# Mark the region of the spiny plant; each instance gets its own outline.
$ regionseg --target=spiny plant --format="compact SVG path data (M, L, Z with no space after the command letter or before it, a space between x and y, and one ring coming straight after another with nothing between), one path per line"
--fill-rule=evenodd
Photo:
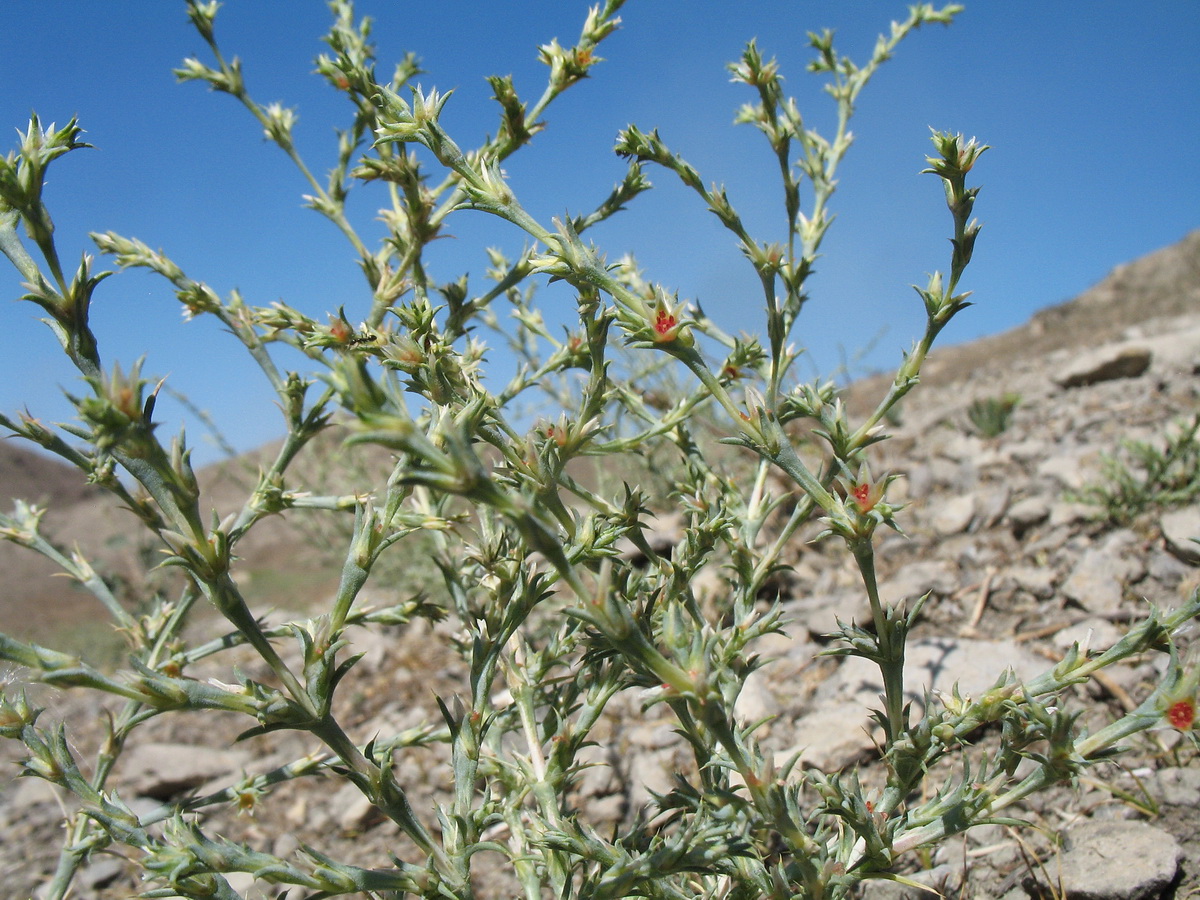
M1177 423L1162 443L1141 441L1123 441L1121 454L1105 454L1101 461L1102 474L1096 483L1086 487L1075 496L1084 502L1101 506L1108 521L1126 526L1147 510L1167 508L1185 505L1200 495L1200 441L1196 438L1200 427L1200 414L1187 423Z
M853 424L829 382L794 383L790 335L806 299L806 283L833 217L829 210L857 96L914 28L953 20L960 7L919 4L882 36L863 66L836 53L830 31L809 36L837 114L834 134L818 134L784 92L778 65L751 43L729 71L754 94L736 117L763 132L780 170L785 230L772 241L751 235L723 188L710 184L657 133L631 125L616 138L626 175L594 209L543 223L523 205L500 166L543 131L546 108L599 64L598 47L618 27L619 0L591 8L574 46L542 45L548 84L531 104L504 77L489 80L501 114L494 136L465 151L440 122L450 96L416 87L417 61L406 56L390 79L378 77L368 24L340 0L317 69L352 108L327 181L314 177L293 143L294 113L251 98L240 63L223 55L215 36L217 4L189 0L188 11L213 60L187 59L178 77L207 84L243 105L309 181L308 204L346 236L372 298L362 310L318 320L282 303L254 306L235 291L224 298L144 242L109 232L91 237L120 267L144 267L169 280L188 315L213 319L237 338L264 373L281 407L287 434L240 508L223 519L209 513L182 436L164 444L154 417L158 390L135 365L105 364L88 310L104 278L87 255L67 274L42 197L47 167L83 144L77 122L45 129L36 117L0 169L0 245L85 385L72 399L79 422L50 428L28 413L0 424L65 460L118 499L186 580L136 616L83 557L60 549L38 529L43 511L23 503L0 520L3 537L48 556L96 597L127 641L128 665L109 673L74 655L0 635L0 657L23 668L26 681L116 697L91 763L15 683L0 702L0 733L23 744L22 771L75 795L58 864L41 896L63 900L81 864L110 847L134 856L148 897L235 898L230 872L321 897L350 894L466 898L489 892L476 867L483 856L500 857L517 893L537 898L843 898L863 879L892 877L897 859L980 823L1007 822L1020 800L1109 756L1133 732L1165 725L1193 734L1198 673L1180 662L1173 635L1200 611L1196 596L1173 612L1153 611L1103 654L1074 647L1044 675L1023 684L1007 672L977 698L951 692L915 713L902 695L905 643L925 601L881 603L873 551L878 527L899 527L887 475L872 475L867 461L887 413L913 389L938 332L969 303L960 285L979 235L968 178L986 146L936 131L927 169L943 186L952 221L950 267L917 289L927 323L872 412ZM773 758L733 708L758 659L755 642L781 627L782 609L767 590L803 525L816 517L857 563L872 620L842 625L831 653L868 659L881 671L880 749L887 782L869 794L854 771L825 773ZM734 237L761 284L766 338L735 337L625 259L608 261L587 233L648 189L648 164L679 178ZM113 787L114 765L148 722L189 710L244 718L244 738L293 732L307 740L308 753L215 790L135 811ZM440 718L393 734L348 727L333 699L356 678L349 627L409 629L444 616L466 672L456 694L437 698ZM313 845L286 856L214 833L199 812L262 807L285 782L321 777L354 785L404 837L388 860L337 859ZM691 763L624 828L601 832L575 790L590 758L583 752L618 699L668 710ZM262 616L239 568L238 546L265 517L322 514L354 520L334 599L313 618L273 624ZM338 410L352 431L349 442L384 446L395 456L389 474L349 495L311 495L288 474ZM573 460L603 465L648 452L674 455L673 495L684 516L683 537L666 553L647 538L647 495L634 483L603 491L576 475ZM1137 708L1090 734L1079 725L1066 691L1106 666L1151 649L1167 654L1162 680ZM494 215L529 241L516 259L487 250L489 284L433 280L425 253L453 216ZM382 608L365 606L361 594L384 560L421 540L430 547L444 587ZM498 324L504 307L521 364L505 385L487 386L479 325ZM376 186L384 197L384 236L373 250L345 215L350 184ZM398 764L428 746L444 749L445 768L424 774L444 789L434 809L418 806ZM544 326L533 287L552 279L575 291L577 322L561 337ZM986 725L998 726L1000 748L938 784L924 783L936 762L962 754ZM667 365L683 388L654 398L643 394L638 376ZM518 403L547 387L546 416L531 429L512 414ZM741 454L736 470L696 439L698 421ZM279 348L298 351L319 375L282 368ZM799 424L822 451L797 451ZM702 571L720 571L714 587L701 591ZM204 606L220 614L216 629L197 613ZM638 565L619 549L625 540L641 552ZM618 340L636 363L618 365Z
M967 416L976 433L985 438L997 437L1007 430L1013 412L1020 401L1020 396L1013 393L1006 393L998 397L981 398L972 402L967 409Z

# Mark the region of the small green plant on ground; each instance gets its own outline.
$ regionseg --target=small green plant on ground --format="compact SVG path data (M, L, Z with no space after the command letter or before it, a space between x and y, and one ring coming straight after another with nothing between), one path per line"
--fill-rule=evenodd
M967 411L968 418L976 433L985 438L992 438L1004 433L1010 424L1012 414L1020 400L1020 396L1013 393L1006 393L1001 396L978 399L970 404Z
M1200 427L1200 414L1187 423L1177 423L1165 440L1165 445L1140 441L1123 441L1121 454L1102 456L1100 479L1075 495L1078 500L1102 507L1107 520L1117 525L1127 525L1143 513L1152 510L1186 505L1200 495L1200 441L1196 438Z
M723 188L707 183L659 134L630 125L616 140L627 174L592 210L542 223L521 204L500 166L543 130L545 109L598 65L597 47L617 28L620 0L591 9L575 46L543 45L549 80L538 100L521 100L509 78L491 79L501 118L493 138L464 151L439 121L449 96L411 86L419 70L410 56L388 81L378 79L367 25L341 0L317 72L348 99L352 113L327 182L313 176L292 142L292 111L252 100L239 61L229 62L215 40L217 4L190 1L187 9L214 61L187 60L178 73L238 100L310 181L309 204L346 235L372 299L352 320L341 310L320 322L282 303L257 307L235 292L224 298L141 241L106 232L92 238L120 267L145 267L169 279L188 315L210 317L242 342L278 396L287 435L239 509L222 520L208 513L182 437L163 443L154 417L157 391L135 365L104 364L88 308L104 277L86 255L72 274L63 267L42 193L47 167L82 144L77 123L46 130L36 118L0 169L0 244L86 385L73 399L79 423L50 428L29 414L0 424L66 460L119 499L187 582L136 616L82 557L63 552L39 532L40 510L24 505L0 519L2 536L50 557L94 595L127 640L128 666L109 674L74 655L0 635L0 656L47 686L103 692L121 701L91 762L13 685L0 703L0 733L24 745L23 771L75 795L58 866L42 896L62 900L82 863L111 846L136 857L151 897L236 898L229 872L305 889L312 898L351 894L466 899L477 895L477 859L498 854L525 898L840 898L866 878L891 878L897 859L980 823L1008 822L1020 800L1109 756L1128 735L1162 725L1193 733L1197 674L1180 663L1172 635L1200 611L1196 597L1174 612L1153 611L1105 653L1072 649L1045 675L1023 684L1003 672L981 697L945 696L917 716L902 696L905 641L925 602L881 603L873 554L877 528L898 526L887 475L873 475L867 461L886 415L912 389L938 332L969 303L960 286L979 232L967 179L985 147L960 135L935 131L927 169L943 186L952 224L950 267L917 289L927 324L871 414L852 424L829 383L794 384L791 333L806 298L806 283L832 218L829 209L857 95L913 28L952 21L959 8L919 5L889 29L863 66L836 53L829 31L809 36L838 115L832 136L816 133L785 94L778 67L751 42L730 72L753 93L736 118L762 131L780 168L785 232L769 241L751 235ZM872 622L843 624L832 653L873 661L884 683L878 722L887 784L869 796L854 773L807 770L767 753L733 707L757 660L755 642L781 627L781 608L763 596L802 526L816 517L857 563ZM679 178L734 237L761 282L766 338L735 337L626 260L607 259L586 235L647 189L648 164ZM311 741L309 753L271 771L252 771L226 789L137 813L110 783L117 760L149 720L197 709L244 718L244 737L293 732ZM356 676L346 630L445 618L467 674L456 695L438 698L441 720L395 734L349 730L333 700ZM405 837L391 857L366 866L307 847L288 857L211 833L198 812L265 805L282 782L320 776L352 783ZM598 830L573 800L594 731L617 696L669 710L692 765L625 830ZM279 625L264 620L237 558L238 544L268 515L336 516L353 523L334 598L320 615ZM389 448L394 464L385 476L348 494L319 496L290 481L294 464L340 408L353 431L349 441ZM1151 649L1167 653L1162 681L1138 708L1090 734L1081 730L1063 692L1106 666ZM488 250L488 283L434 282L424 251L456 215L495 215L528 242L516 259ZM647 496L634 484L587 483L571 462L590 457L597 467L630 455L674 460L672 493L684 515L683 537L665 554L647 539ZM417 594L393 583L394 606L364 607L361 593L391 555L409 553L417 540L434 557L442 590ZM445 747L444 800L431 810L414 804L397 761L432 743ZM498 323L507 308L522 365L505 385L487 387L477 326ZM385 198L384 237L373 250L346 219L344 202L351 183L374 185ZM550 332L535 306L536 284L562 280L575 291L577 322L564 336ZM925 776L994 723L1003 737L998 752L937 785ZM531 429L512 412L546 385L555 406ZM713 428L741 460L736 471L697 440L698 427ZM638 375L667 365L678 388L648 397ZM223 627L197 637L187 628L201 606L219 611ZM301 352L320 375L280 369L279 346ZM790 433L802 424L824 452L799 454ZM228 661L233 649L257 655L255 674ZM719 569L719 587L702 595L697 575ZM625 540L641 552L636 566L618 547ZM634 353L631 367L614 352L620 340Z

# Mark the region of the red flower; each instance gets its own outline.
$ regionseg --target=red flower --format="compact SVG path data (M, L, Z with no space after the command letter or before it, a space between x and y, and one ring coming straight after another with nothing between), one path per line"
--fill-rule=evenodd
M1196 713L1195 699L1184 699L1175 702L1168 708L1166 716L1171 725L1181 731L1190 730L1194 725Z
M642 296L635 297L631 303L632 309L645 325L647 329L646 333L655 344L669 344L679 341L690 348L693 340L687 331L688 325L677 297L669 295L658 285L646 288Z
M653 327L657 335L656 341L669 341L674 340L678 332L678 321L675 315L664 306L659 306L656 312Z
M861 513L869 513L879 502L883 497L887 478L872 483L867 480L862 480L851 485L851 493Z
M334 316L330 316L330 323L329 328L330 336L336 341L340 343L345 343L349 340L353 333L353 329L343 320Z

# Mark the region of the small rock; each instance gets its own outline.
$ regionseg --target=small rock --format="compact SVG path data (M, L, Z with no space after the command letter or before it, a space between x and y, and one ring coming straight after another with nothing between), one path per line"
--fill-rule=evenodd
M1163 547L1156 548L1151 552L1147 564L1147 573L1149 577L1158 581L1168 588L1178 585L1182 580L1192 574L1192 566L1183 562L1165 548L1165 542Z
M277 857L285 859L293 855L301 847L301 843L295 835L290 832L284 832L276 837L271 849L272 854Z
M939 452L941 456L952 460L973 462L979 459L984 447L984 439L972 434L957 433L948 441L944 443Z
M1134 344L1114 344L1079 356L1051 379L1062 388L1070 388L1084 386L1115 379L1136 377L1144 373L1150 366L1152 354L1146 347Z
M188 744L160 743L148 743L133 746L122 755L121 769L134 791L141 796L163 800L236 771L247 762L245 754L237 751L216 749Z
M907 564L881 581L879 586L881 599L884 603L894 603L903 600L911 601L929 592L942 596L951 594L958 589L960 581L957 567L947 559L932 559ZM869 619L869 605L867 610Z
M1009 507L1011 492L1007 487L1002 486L986 493L981 503L977 504L977 515L969 527L973 531L991 528L1004 516Z
M1072 491L1081 490L1091 479L1090 471L1095 468L1097 456L1095 449L1085 446L1076 446L1069 448L1061 449L1055 455L1049 456L1037 465L1036 472L1039 477L1056 481L1064 487Z
M1020 463L1036 463L1047 457L1051 444L1040 438L1030 438L1002 446L1001 450L1012 461Z
M125 873L125 864L121 859L108 855L98 856L80 870L77 876L77 884L85 888L100 889L111 885Z
M862 900L929 900L935 896L952 897L959 895L965 871L961 865L942 864L933 868L914 873L905 877L915 884L879 879L866 880L862 886Z
M675 785L672 768L667 755L633 749L628 759L628 769L627 776L630 787L628 801L631 806L636 808L651 802L653 794L667 794Z
M839 700L824 703L800 719L796 726L797 744L781 756L789 758L799 753L801 765L827 772L837 771L869 758L874 751L876 740L871 729L879 730L868 718L863 707Z
M224 876L230 887L241 896L246 897L254 886L256 879L252 873L240 872L229 872Z
M1193 372L1196 364L1200 357L1200 329L1192 328L1157 336L1145 342L1152 350L1156 370L1186 372Z
M1103 543L1085 552L1079 560L1061 588L1063 594L1089 612L1104 613L1117 611L1122 599L1125 585L1140 578L1145 572L1144 561L1125 553L1136 540L1130 531L1118 531L1109 536Z
M869 717L869 709L879 705L879 696L883 690L878 665L861 658L849 657L816 692L818 704L814 710L801 718L796 727L797 741L790 753L801 752L801 765L829 771L842 768L869 757L874 750L878 727ZM906 650L905 695L917 709L922 705L926 688L949 692L956 682L964 696L976 695L991 687L1004 670L1012 667L1018 680L1030 680L1048 668L1047 662L1012 640L990 641L952 638L930 638L910 641Z
M643 533L646 543L652 551L660 556L667 557L683 536L684 516L677 514L652 515L643 520L645 525ZM622 558L630 561L637 566L646 563L645 554L628 539L624 539L617 544Z
M1072 526L1089 521L1097 517L1098 513L1098 506L1085 503L1068 501L1052 502L1048 523L1051 527ZM1079 481L1081 485L1088 479L1081 477Z
M1162 514L1159 522L1166 549L1178 559L1192 566L1200 565L1200 543L1195 542L1200 538L1200 507L1194 506Z
M904 489L906 496L914 498L924 498L931 494L936 483L934 472L930 465L923 463L914 463L909 467L905 478L901 480L904 484Z
M625 813L626 800L623 794L613 794L602 797L591 799L587 802L586 811L587 821L596 824L605 823L611 825L621 821Z
M1049 666L1048 662L1013 640L983 640L963 638L942 637L909 640L905 654L904 693L918 707L922 705L926 689L949 692L956 683L965 696L976 695L990 688L1001 673L1010 667L1019 681L1027 681L1043 673ZM859 657L848 657L835 674L822 684L817 693L822 700L837 699L852 706L876 705L883 688L878 665Z
M674 725L666 721L660 721L652 724L634 726L629 733L629 739L640 748L651 750L663 750L674 746L678 738Z
M778 677L775 666L769 664L749 674L735 702L734 711L739 721L743 723L758 722L775 713L779 707L771 687Z
M1038 598L1047 599L1053 595L1057 577L1053 568L1046 566L1017 566L1005 571L1005 578L1010 581L1019 589Z
M364 832L385 819L382 813L354 784L346 784L335 793L330 800L329 807L336 818L336 823L343 833L356 834Z
M973 494L967 494L953 497L938 505L932 520L932 526L937 533L943 536L947 536L961 533L967 529L975 515L976 509L976 499Z
M1040 496L1030 496L1022 499L1012 504L1007 512L1006 521L1017 530L1025 530L1046 520L1050 514L1050 506L1046 499Z
M1144 900L1160 896L1176 876L1181 852L1178 842L1171 834L1144 822L1121 820L1089 820L1073 826L1066 834L1066 848L1057 865L1048 865L1040 871L1039 878L1044 880L1046 872L1054 872L1067 900ZM1043 880L1043 890L1053 887Z
M869 601L864 590L859 587L826 595L819 595L788 604L788 613L811 634L817 637L838 632L838 621L863 623L870 620L871 616Z
M1193 768L1184 768L1173 767L1160 770L1154 774L1147 785L1147 789L1164 804L1192 808L1200 806L1200 770Z
M1066 650L1076 642L1092 650L1105 651L1122 638L1122 633L1113 623L1105 619L1092 618L1060 630L1053 636L1053 644L1061 650Z
M0 814L6 818L31 815L33 807L44 804L54 807L56 813L68 795L65 790L37 777L17 778L6 792L0 805Z

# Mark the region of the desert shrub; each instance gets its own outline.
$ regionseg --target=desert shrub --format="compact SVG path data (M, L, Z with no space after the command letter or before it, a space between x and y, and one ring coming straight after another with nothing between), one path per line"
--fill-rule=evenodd
M1004 433L1008 428L1012 414L1021 399L1018 394L1006 393L998 397L992 397L977 399L970 404L967 410L968 419L975 432L984 438L992 438Z
M188 315L212 318L242 343L276 391L287 435L239 509L220 521L209 515L182 437L164 443L154 420L157 391L134 365L106 364L87 312L103 278L86 255L73 274L63 267L41 190L48 166L82 145L78 123L46 129L36 117L0 170L0 245L86 384L74 401L79 424L51 429L29 414L1 424L69 462L119 499L186 582L136 616L86 562L39 534L39 509L22 505L0 520L3 537L50 556L96 596L126 640L128 665L108 673L73 655L0 635L0 655L33 682L119 698L91 763L14 683L0 706L0 733L24 744L23 773L55 783L78 799L46 897L63 899L80 864L108 846L135 855L151 896L236 898L225 875L239 871L319 897L345 894L470 898L478 859L498 856L525 897L842 897L865 878L889 878L897 858L978 824L1005 821L1015 803L1109 755L1127 735L1155 726L1193 729L1196 675L1183 669L1170 642L1199 604L1150 615L1105 653L1073 649L1044 676L1023 684L1004 672L981 697L943 696L916 716L901 695L905 640L925 600L889 606L879 601L873 552L876 529L898 524L885 476L872 475L867 462L884 418L913 387L936 335L968 302L960 285L978 235L968 177L986 147L955 134L935 132L927 170L944 188L952 224L950 267L917 289L927 324L872 413L852 424L829 382L794 383L790 338L823 237L856 96L910 31L926 23L950 23L958 8L916 5L859 66L835 52L830 33L812 34L813 70L827 78L838 121L832 138L816 133L785 94L777 66L751 43L730 71L753 95L737 119L760 129L779 161L786 230L773 241L751 236L723 189L711 186L656 133L630 125L616 140L628 173L596 209L544 223L523 208L499 166L542 131L545 108L597 65L596 47L617 27L618 0L590 10L575 46L543 45L547 89L530 105L505 77L491 80L502 118L494 138L465 151L438 121L449 96L416 88L413 61L380 81L364 23L340 0L317 72L345 94L352 110L328 183L312 178L291 141L292 112L256 102L215 41L216 2L187 7L214 60L188 59L178 73L238 100L310 180L309 204L347 236L373 298L368 308L317 320L283 304L253 306L235 292L223 298L144 242L108 232L91 237L121 267L146 267L169 280ZM869 796L853 772L803 770L766 752L733 706L758 661L755 642L782 625L768 587L802 526L816 517L857 563L873 619L843 625L831 652L877 663L885 689L877 718L887 784ZM646 165L678 177L733 235L762 284L766 336L736 338L626 260L607 260L586 235L648 188ZM243 718L243 738L292 732L308 738L309 752L271 771L251 771L227 788L137 813L110 787L115 762L148 722L187 711ZM439 634L464 660L464 677L455 694L439 697L440 720L392 734L348 728L333 700L356 677L348 627L411 629L422 619L452 621ZM321 777L354 785L405 836L390 859L343 861L310 846L286 857L213 833L197 814L221 806L253 810L290 780ZM596 726L618 699L668 709L692 763L623 830L600 832L573 800ZM334 599L311 619L274 624L262 618L239 568L237 546L264 518L305 513L353 522ZM430 281L422 255L452 216L495 215L529 239L517 259L488 250L488 284ZM1162 681L1138 708L1091 734L1080 729L1063 691L1116 661L1153 649L1168 654ZM390 471L350 493L322 496L289 481L295 465L339 410L353 443L390 450ZM416 547L438 567L442 589L404 594L390 607L364 607L360 595L387 560ZM647 535L648 495L627 474L647 462L684 517L683 536L666 552ZM444 748L443 803L417 808L396 764L429 744ZM499 325L501 307L509 310L522 365L505 385L487 387L480 326ZM373 251L346 219L344 201L351 182L383 189L386 235ZM546 329L533 290L548 279L575 290L577 321L564 336ZM1003 734L999 751L938 784L924 784L932 766L961 753L988 724ZM541 389L543 417L530 428L512 412ZM281 369L277 348L297 350L318 374ZM256 656L256 668L234 667L234 651ZM196 614L203 606L219 612L219 628Z
M1114 524L1127 525L1147 510L1177 507L1191 503L1200 493L1200 443L1197 439L1200 422L1198 415L1188 423L1177 423L1160 442L1123 441L1120 454L1104 454L1101 460L1101 477L1073 496L1081 501L1102 507L1105 518Z

